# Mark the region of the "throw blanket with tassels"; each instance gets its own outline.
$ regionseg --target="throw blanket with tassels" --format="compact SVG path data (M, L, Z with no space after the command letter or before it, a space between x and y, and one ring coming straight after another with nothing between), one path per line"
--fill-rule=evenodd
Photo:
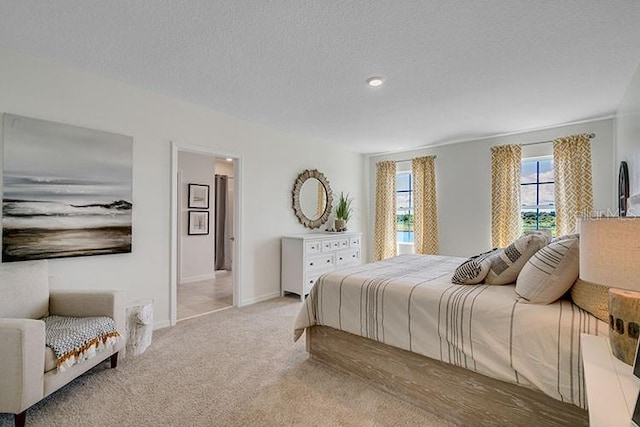
M116 329L116 325L113 319L105 316L95 317L80 317L50 316L42 319L45 323L45 344L53 350L57 359L57 367L60 373L77 363L94 357L96 352L113 345L121 338Z

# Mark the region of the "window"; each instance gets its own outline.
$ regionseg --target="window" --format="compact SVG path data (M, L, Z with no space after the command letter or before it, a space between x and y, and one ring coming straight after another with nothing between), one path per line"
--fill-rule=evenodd
M554 197L554 181L553 158L549 157L544 158L530 159L523 160L521 164L521 214L523 225L523 231L538 230L549 230L554 237L556 230L556 217Z
M396 173L396 224L397 242L402 243L413 243L414 239L413 194L412 175L409 171Z

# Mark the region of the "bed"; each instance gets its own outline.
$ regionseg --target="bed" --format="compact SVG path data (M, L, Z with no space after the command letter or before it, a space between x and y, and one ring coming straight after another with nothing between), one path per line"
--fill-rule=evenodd
M328 273L320 277L298 315L294 325L296 341L307 330L307 347L312 359L369 379L372 383L457 423L495 424L580 425L587 425L585 388L579 342L581 333L608 335L608 325L564 298L547 305L525 304L515 292L515 286L457 285L451 283L452 272L466 259L457 257L413 255L403 255L394 258Z

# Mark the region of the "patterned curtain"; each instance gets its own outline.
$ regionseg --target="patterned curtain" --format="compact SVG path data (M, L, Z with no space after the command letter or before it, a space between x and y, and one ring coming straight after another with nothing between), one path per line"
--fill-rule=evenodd
M376 261L396 256L396 165L394 161L383 161L377 163L376 186L376 203L375 218L374 241L374 260Z
M590 216L593 206L591 157L591 142L589 136L584 134L555 139L553 146L556 216L556 234L560 235L576 233L576 216Z
M412 171L414 182L413 190L414 200L414 247L415 253L422 254L438 254L438 246L437 214L436 205L435 170L434 160L436 156L426 156L412 159Z
M521 146L516 144L491 147L492 155L492 219L491 230L493 247L506 247L520 236L521 232L520 193L521 169Z

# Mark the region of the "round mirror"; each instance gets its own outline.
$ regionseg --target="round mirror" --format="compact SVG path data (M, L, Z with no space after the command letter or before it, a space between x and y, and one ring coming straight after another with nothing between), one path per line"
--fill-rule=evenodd
M312 220L316 220L322 216L326 208L326 191L324 185L316 178L310 178L302 184L300 191L300 207L304 216Z
M322 172L315 170L306 170L298 176L295 182L292 194L293 198L293 209L300 222L306 227L311 228L317 228L328 220L332 207L332 192L328 181Z

